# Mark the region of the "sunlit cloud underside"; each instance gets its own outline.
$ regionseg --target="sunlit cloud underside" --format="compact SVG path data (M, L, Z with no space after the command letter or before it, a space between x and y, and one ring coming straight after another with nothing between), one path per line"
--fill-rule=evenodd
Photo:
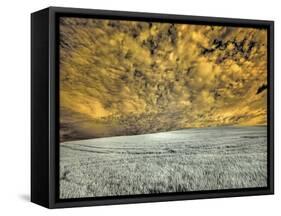
M267 125L267 29L227 27L200 25L123 21L60 17L60 131L61 141L109 136L142 134L186 128L234 125Z

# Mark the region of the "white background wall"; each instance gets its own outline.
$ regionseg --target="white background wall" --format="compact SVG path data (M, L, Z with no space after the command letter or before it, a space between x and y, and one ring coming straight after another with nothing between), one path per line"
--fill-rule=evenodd
M280 58L281 16L279 2L278 0L249 1L243 0L222 1L216 0L143 0L139 1L127 0L68 0L17 0L1 1L0 12L0 95L0 169L1 173L0 180L0 215L41 215L131 215L217 215L236 215L266 215L271 214L276 216L280 200L280 161L281 155L279 144L281 137L277 131L280 130L280 96L281 91L280 62L277 58ZM29 202L30 180L30 13L49 6L59 6L119 10L196 15L241 18L275 20L275 106L276 133L275 146L276 195L264 196L185 201L144 204L111 206L48 210Z

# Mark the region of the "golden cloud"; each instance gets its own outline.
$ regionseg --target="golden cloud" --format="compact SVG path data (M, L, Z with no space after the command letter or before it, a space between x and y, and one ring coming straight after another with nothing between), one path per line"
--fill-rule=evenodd
M78 18L61 18L60 23L60 110L61 140L132 134L147 133L185 128L231 125L262 125L267 124L266 117L267 98L266 89L260 86L267 86L267 33L265 29L212 26L183 24L156 23Z

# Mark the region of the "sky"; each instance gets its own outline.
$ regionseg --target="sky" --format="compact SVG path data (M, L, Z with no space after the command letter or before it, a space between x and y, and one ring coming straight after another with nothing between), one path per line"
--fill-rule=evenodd
M60 135L62 141L112 136L140 134L191 128L226 126L254 126L267 124L267 29L165 23L126 21L61 17L60 22Z

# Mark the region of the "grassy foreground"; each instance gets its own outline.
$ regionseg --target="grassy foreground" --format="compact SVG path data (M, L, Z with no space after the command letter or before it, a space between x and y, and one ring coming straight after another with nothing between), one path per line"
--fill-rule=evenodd
M192 129L143 135L104 138L60 143L60 198L67 198L90 197L124 195L190 191L237 188L262 187L266 186L267 176L267 170L266 127L226 127L222 128Z

